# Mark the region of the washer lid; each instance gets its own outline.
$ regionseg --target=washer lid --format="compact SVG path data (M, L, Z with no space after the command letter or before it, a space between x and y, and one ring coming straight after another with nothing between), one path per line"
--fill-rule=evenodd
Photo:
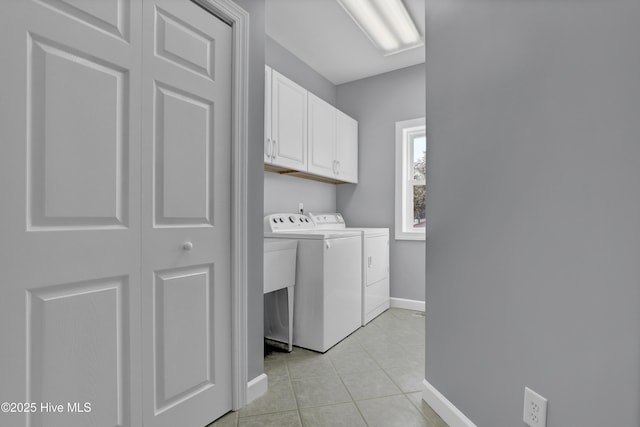
M353 227L348 227L344 230L351 231L357 231L362 232L366 235L388 235L389 233L389 229L387 228L375 228Z
M338 230L322 230L314 229L312 230L286 230L270 232L265 232L264 236L268 237L294 239L316 239L320 240L327 239L332 239L350 237L360 237L362 233L358 231Z
M264 252L281 251L279 250L296 249L297 247L297 240L289 239L268 238L264 238Z
M368 235L380 235L389 234L389 229L387 228L350 227L347 227L343 217L340 213L315 213L309 212L308 216L315 225L315 229L332 230L358 231Z

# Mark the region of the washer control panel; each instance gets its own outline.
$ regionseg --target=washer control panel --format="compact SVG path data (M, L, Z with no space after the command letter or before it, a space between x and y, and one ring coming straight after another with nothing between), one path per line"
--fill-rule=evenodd
M297 230L309 230L317 228L307 215L291 213L280 213L278 214L273 214L265 216L264 221L264 232L288 231Z

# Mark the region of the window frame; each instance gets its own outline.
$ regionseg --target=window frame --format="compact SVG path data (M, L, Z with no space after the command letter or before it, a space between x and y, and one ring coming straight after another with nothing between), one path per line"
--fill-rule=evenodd
M426 227L419 230L413 229L413 189L415 185L426 185L425 180L416 180L412 174L413 168L413 141L420 137L426 137L426 121L424 117L414 119L401 121L396 122L395 178L396 183L395 188L395 240L426 240Z

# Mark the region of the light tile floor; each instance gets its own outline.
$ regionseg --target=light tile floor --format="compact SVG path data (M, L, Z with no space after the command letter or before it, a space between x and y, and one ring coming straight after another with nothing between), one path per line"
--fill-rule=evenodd
M207 427L351 427L367 426L396 427L447 427L440 417L421 399L421 384L424 377L424 316L420 313L408 310L390 309L365 326L358 330L324 354L318 353L295 347L292 352L288 353L269 347L264 363L269 385L267 393L238 412L231 412Z

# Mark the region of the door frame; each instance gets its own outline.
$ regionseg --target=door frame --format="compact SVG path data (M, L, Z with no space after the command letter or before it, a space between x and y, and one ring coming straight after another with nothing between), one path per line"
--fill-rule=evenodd
M248 102L249 40L249 13L230 0L191 0L227 23L232 27L232 146L231 243L232 329L231 333L232 385L232 406L234 411L246 406L247 400L248 370L247 292L248 286L247 278L248 270L247 252L248 200Z

